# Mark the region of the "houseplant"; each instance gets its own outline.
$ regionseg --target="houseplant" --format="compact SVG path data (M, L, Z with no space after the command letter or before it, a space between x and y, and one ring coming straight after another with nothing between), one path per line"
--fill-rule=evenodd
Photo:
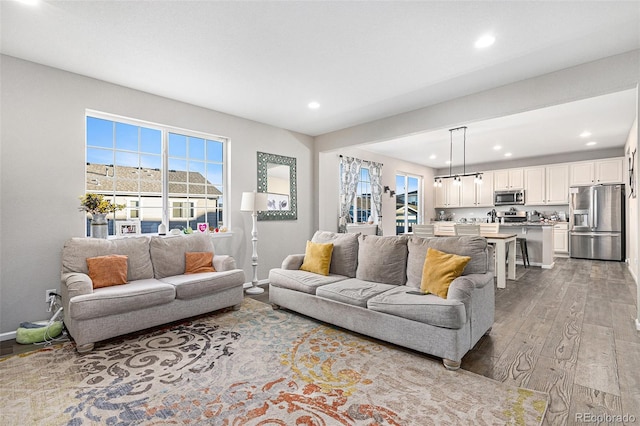
M80 197L81 205L79 209L91 214L91 237L96 238L107 238L108 234L108 223L106 217L107 214L116 212L125 208L125 204L114 204L109 200L105 199L103 194L86 193L86 194Z

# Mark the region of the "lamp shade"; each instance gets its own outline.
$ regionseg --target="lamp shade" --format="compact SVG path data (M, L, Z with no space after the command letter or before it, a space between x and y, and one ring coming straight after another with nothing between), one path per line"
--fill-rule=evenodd
M243 192L242 196L241 207L241 211L255 212L259 211L263 211L267 210L267 193L258 193L254 191L252 192Z

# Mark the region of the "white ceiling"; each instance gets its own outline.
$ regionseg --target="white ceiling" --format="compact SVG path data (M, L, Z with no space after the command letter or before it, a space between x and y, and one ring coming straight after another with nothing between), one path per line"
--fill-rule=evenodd
M450 167L445 161L452 159L452 167L496 162L589 150L597 150L624 146L636 114L636 90L633 89L546 108L484 121L466 124L466 142L462 130L450 132L448 128L382 142L360 146L365 150L438 169ZM584 132L592 133L589 137L579 136ZM596 145L585 145L589 142L596 142ZM494 146L501 146L500 150L494 150ZM505 153L513 154L506 158Z
M437 103L567 67L640 48L640 1L567 2L521 1L517 2L353 1L265 1L261 2L219 1L41 1L34 8L14 1L0 1L2 53L310 135L317 135ZM496 44L484 50L474 49L473 42L488 31L496 36ZM505 134L510 125L496 122L502 132L493 136L514 143L525 139ZM468 129L470 144L486 131L476 124ZM306 106L312 99L322 104L318 110L309 110ZM595 136L611 134L609 129L593 131ZM536 139L536 146L554 138ZM540 133L527 126L526 134ZM586 127L576 117L576 127ZM599 142L605 144L608 139L602 136Z

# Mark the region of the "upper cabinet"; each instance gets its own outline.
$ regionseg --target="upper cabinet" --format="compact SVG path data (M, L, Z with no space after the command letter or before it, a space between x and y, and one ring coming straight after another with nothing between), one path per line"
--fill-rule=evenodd
M564 204L568 204L569 170L568 164L561 164L559 165L554 165L528 168L524 170L525 176L525 201L527 205L543 205Z
M443 208L460 207L461 186L455 184L453 179L442 179L442 187L435 187L435 208Z
M468 176L462 177L462 183L460 191L460 207L489 207L493 206L493 184L494 172L482 172L482 183L478 184L475 183L475 176Z
M524 169L509 169L507 170L500 170L494 171L494 190L499 191L499 190L524 189Z
M571 164L570 180L570 186L588 185L610 183L623 183L623 158L608 159L574 163Z
M561 165L546 166L546 204L569 204L569 164L559 164Z

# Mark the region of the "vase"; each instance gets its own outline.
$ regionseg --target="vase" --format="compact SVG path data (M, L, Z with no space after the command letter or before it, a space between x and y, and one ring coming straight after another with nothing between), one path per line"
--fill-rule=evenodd
M108 235L108 223L106 218L106 214L94 213L91 220L91 237L96 238L107 239Z

